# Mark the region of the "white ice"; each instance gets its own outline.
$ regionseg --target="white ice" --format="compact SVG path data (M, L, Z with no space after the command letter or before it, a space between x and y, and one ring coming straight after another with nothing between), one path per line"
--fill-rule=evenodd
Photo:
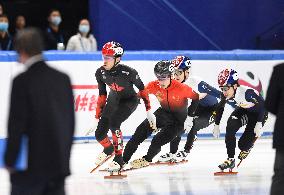
M191 152L188 157L189 163L172 166L152 166L137 170L127 172L127 178L118 180L111 179L111 180L103 178L108 173L96 172L90 175L89 171L94 167L93 163L96 156L101 152L102 148L99 144L95 143L81 144L73 144L71 164L72 175L66 181L66 195L120 194L176 194L180 195L184 194L201 195L205 194L224 195L256 195L269 194L269 190L271 183L271 179L273 172L274 155L275 151L271 147L271 139L259 139L256 143L250 155L243 162L237 171L240 172L236 175L226 176L214 176L213 173L218 170L216 166L226 159L226 152L224 140L197 140ZM7 173L2 169L0 172L0 194L5 195L9 194L9 178ZM147 150L150 142L144 142L139 148L132 159L143 156ZM162 148L162 152L167 152L170 146L167 145ZM236 158L240 150L236 149ZM184 147L184 140L179 146Z

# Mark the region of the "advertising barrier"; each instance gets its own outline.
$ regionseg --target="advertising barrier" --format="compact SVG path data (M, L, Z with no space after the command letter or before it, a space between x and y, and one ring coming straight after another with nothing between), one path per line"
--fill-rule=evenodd
M245 51L240 50L228 52L203 52L189 51L149 52L126 52L124 57L122 63L134 68L137 70L142 80L146 84L155 79L153 69L155 64L160 60L164 59L169 60L178 55L186 55L191 57L192 74L200 77L209 84L217 88L217 76L222 69L227 68L233 68L238 72L243 84L248 85L262 92L264 97L268 86L269 81L274 65L284 61L284 52L280 51ZM86 138L86 132L91 128L96 128L95 112L98 93L97 83L95 77L95 72L102 64L101 56L100 52L83 54L84 53L48 52L44 54L49 65L64 72L70 76L72 82L74 95L74 102L76 117L75 139L79 140L90 139L94 139L94 132L90 134L91 137ZM12 52L8 52L0 55L0 92L1 96L0 107L0 138L6 138L6 130L11 82L15 75L19 74L26 67L17 63L16 54ZM141 99L141 103L133 114L122 124L121 128L125 138L130 138L136 128L146 117L146 110ZM226 106L223 118L221 122L221 131L222 135L225 133L226 121L232 111L231 106ZM264 127L265 135L272 135L274 120L273 116L269 114L269 118ZM212 125L207 128L200 130L198 135L202 137L212 137L212 131L213 127ZM159 104L155 97L151 95L150 98L153 109L159 108Z

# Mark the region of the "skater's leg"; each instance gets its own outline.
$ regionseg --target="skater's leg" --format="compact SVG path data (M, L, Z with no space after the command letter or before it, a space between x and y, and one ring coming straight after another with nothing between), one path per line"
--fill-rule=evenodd
M171 154L175 154L178 150L178 147L181 140L181 136L176 136L170 143L170 152Z
M122 132L120 128L121 124L135 111L138 105L138 99L136 98L133 98L119 102L118 108L114 113L111 118L112 118L110 122L110 128L112 132L112 136L115 154L114 161L118 163L121 167L124 164L122 156L123 150L123 139Z
M253 114L247 114L248 118L248 122L244 132L240 138L238 142L238 146L241 151L247 151L251 149L253 147L255 139L256 139L255 137L254 128L256 124L257 120L257 115Z
M148 137L152 134L152 128L151 128L147 119L145 119L137 128L135 132L131 138L127 143L123 154L123 158L124 162L128 163L132 156L135 152L140 144Z
M197 118L195 118L193 122L193 126L190 131L187 137L187 141L184 148L184 151L188 152L192 149L194 141L195 141L197 137L197 133L199 130L207 127L215 121L215 113L213 113L214 108L215 108L214 106L208 107L199 106L197 110L197 114L198 114Z
M107 135L109 128L109 119L103 116L99 120L97 128L95 132L95 135L98 142L104 147L104 151L103 152L107 155L111 155L113 153L114 149L112 144Z
M233 112L230 116L227 122L226 132L225 139L226 146L227 150L228 158L234 158L235 154L236 142L236 133L242 126L246 124L244 119L246 115L246 111L244 109L238 108L233 111Z
M181 126L177 127L173 125L171 126L165 126L160 132L156 134L152 140L151 144L149 148L146 156L143 157L149 162L151 162L154 157L161 151L161 147L166 144L170 142L172 140L183 131L183 127Z

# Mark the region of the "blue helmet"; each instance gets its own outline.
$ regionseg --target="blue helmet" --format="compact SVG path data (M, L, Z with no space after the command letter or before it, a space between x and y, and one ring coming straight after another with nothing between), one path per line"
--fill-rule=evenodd
M181 69L186 70L192 67L191 66L190 58L186 56L176 56L172 61L172 63L175 67L177 69Z
M225 69L221 71L218 76L218 84L220 87L225 86L231 86L235 84L238 84L238 74L235 70L231 69Z

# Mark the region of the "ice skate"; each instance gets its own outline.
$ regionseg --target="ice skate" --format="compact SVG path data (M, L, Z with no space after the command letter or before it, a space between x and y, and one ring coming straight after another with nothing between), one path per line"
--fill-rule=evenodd
M125 163L122 168L121 172L123 172L130 171L134 169L130 163Z
M246 159L250 152L252 148L250 148L250 149L245 151L241 151L238 156L238 158L240 161L237 166L238 167L239 167L243 160Z
M97 157L95 161L95 166L91 171L90 173L94 172L97 168L98 168L108 160L114 155L114 153L110 155L105 154L107 153L101 152L103 153L100 153Z
M215 177L217 175L227 175L236 174L239 172L234 172L232 171L235 166L235 159L231 158L228 158L228 159L223 162L223 163L218 166L219 167L221 171L220 172L216 172L214 173ZM223 171L227 169L228 169L230 170L228 171Z
M180 151L175 154L174 159L172 162L173 163L178 163L187 162L186 157L188 156L189 152L184 151Z
M174 160L174 154L170 153L166 153L166 154L160 156L157 162L158 163L164 163L167 162L165 163L170 162Z
M107 167L107 171L108 171L110 175L108 176L104 176L105 179L121 179L127 177L127 175L123 175L121 174L122 168L122 166L117 162L113 160L109 165L108 169Z
M149 162L144 159L146 158L139 158L141 159L137 159L135 160L130 163L133 168L136 169L137 169L149 166L151 164Z

